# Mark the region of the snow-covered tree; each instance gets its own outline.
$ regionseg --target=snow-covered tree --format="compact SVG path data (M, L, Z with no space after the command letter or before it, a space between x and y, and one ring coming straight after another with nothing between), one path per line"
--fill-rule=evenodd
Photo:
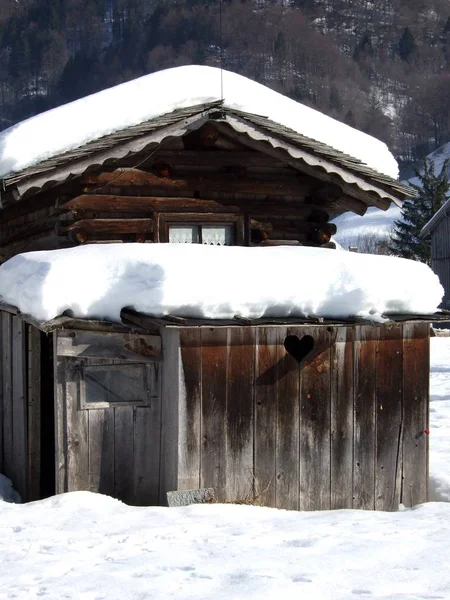
M421 238L420 233L423 227L439 209L446 200L450 187L447 172L449 159L445 160L439 173L435 175L434 164L431 160L425 159L422 172L415 171L420 184L410 184L418 193L418 197L404 202L402 210L402 220L396 221L389 248L393 254L406 258L421 261L429 264L431 257L431 249L429 237Z

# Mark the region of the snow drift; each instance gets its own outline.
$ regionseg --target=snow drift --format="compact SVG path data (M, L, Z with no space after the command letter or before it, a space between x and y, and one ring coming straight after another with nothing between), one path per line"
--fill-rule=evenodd
M106 135L170 112L178 108L183 108L221 99L221 69L204 66L184 66L153 73L56 108L26 120L0 133L0 177L22 169ZM243 76L225 70L223 74L224 102L226 107L261 115L308 137L315 139L356 158L378 171L394 178L398 177L398 164L384 143L368 135L301 104Z
M435 313L444 292L436 275L424 264L400 258L340 252L327 249L300 247L228 247L181 244L110 244L84 246L63 250L32 252L15 256L0 267L0 294L3 301L40 320L48 320L69 311L78 318L95 318L119 321L121 308L129 307L146 314L159 317L169 314L190 317L223 319L238 316L249 318L294 316L299 317L314 315L333 318L357 316L379 319L386 313Z

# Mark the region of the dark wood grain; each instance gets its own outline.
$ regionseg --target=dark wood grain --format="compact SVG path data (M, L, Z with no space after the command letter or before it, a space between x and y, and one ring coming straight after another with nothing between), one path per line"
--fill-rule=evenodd
M28 496L29 500L40 500L41 441L41 336L41 332L32 326L27 326L28 346L27 401L27 426L28 464Z
M218 499L222 500L226 499L227 469L225 460L226 454L226 424L228 369L228 328L202 328L201 340L202 382L201 465L201 487L216 487Z
M401 440L403 436L402 403L403 361L402 325L393 325L380 328L376 367L376 395L377 421L376 425L377 445L377 458L375 484L376 499L375 506L376 510L396 510L400 502L402 449Z
M307 333L313 337L315 343L312 360L302 365L301 374L300 461L300 510L325 510L331 507L330 487L331 470L330 459L330 356L331 337L330 332L324 327L310 327Z
M354 329L351 327L337 328L331 348L331 486L331 509L352 508L353 502L353 436L354 402Z
M231 328L229 334L228 387L226 414L226 435L227 500L232 501L241 501L255 498L255 489L253 475L253 432L254 402L255 330L251 327L243 327L239 328Z
M89 424L89 487L90 491L104 494L114 496L115 490L114 482L115 476L114 472L115 448L114 408L99 409L87 411Z
M354 366L355 378L354 384L355 388L354 395L354 432L353 485L353 508L375 510L375 476L376 454L376 360L378 340L380 328L371 326L355 326Z
M135 410L132 406L114 407L114 479L115 485L114 496L126 503L132 504L134 500L134 427Z
M423 432L429 428L428 418L429 408L429 341L430 327L428 323L411 323L403 325L403 470L401 502L406 506L413 506L427 501L428 489L428 436Z
M303 328L288 328L278 327L278 384L276 430L276 505L281 508L296 510L300 508L299 497L300 475L299 452L300 420L300 370L301 366L298 361L285 350L284 342L287 335L297 335L300 339L303 335Z
M27 433L26 368L25 346L26 326L20 317L12 316L12 399L13 435L13 460L15 475L14 483L17 490L25 501L28 499L28 456Z
M201 386L202 382L201 363L201 329L185 329L180 334L181 368L185 392L180 395L179 413L180 417L179 439L178 443L180 453L178 471L178 489L196 489L201 487L200 479L201 465L201 435L202 393Z
M256 498L257 503L266 506L276 507L276 450L278 383L279 337L275 327L261 327L256 329L255 395L254 452L254 470Z

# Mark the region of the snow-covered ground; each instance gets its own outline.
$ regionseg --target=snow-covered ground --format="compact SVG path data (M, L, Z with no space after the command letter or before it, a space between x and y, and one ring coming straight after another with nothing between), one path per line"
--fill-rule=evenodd
M233 600L272 599L345 600L375 598L390 600L450 599L450 570L447 563L450 550L450 503L434 502L394 513L345 510L305 513L247 506L221 505L201 505L182 508L131 508L111 498L81 491L26 505L0 504L0 599L148 600ZM431 409L431 477L440 495L450 501L450 338L433 338L432 342Z

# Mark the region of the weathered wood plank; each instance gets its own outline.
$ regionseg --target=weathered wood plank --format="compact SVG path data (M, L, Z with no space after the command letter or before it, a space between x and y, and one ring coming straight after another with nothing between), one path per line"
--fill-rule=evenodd
M375 373L379 328L371 326L355 326L354 366L355 382L354 398L353 477L353 508L368 510L375 510L375 476L376 454L376 401L375 397L376 383Z
M2 328L2 369L3 391L3 454L4 474L15 482L14 463L13 438L13 423L12 380L12 344L11 321L12 317L9 313L1 312Z
M159 503L167 506L167 491L176 491L178 483L178 453L179 407L180 381L182 376L180 362L180 348L179 331L174 329L163 329L161 333L164 357L162 365L162 384L161 395L163 399L161 411L161 442L160 475L160 494Z
M278 327L278 345L279 351L278 374L278 394L276 428L276 504L280 508L296 510L300 508L299 496L300 480L299 448L300 440L300 363L284 349L284 342L287 335L297 335L300 339L303 335L304 328L286 328Z
M28 419L28 496L29 500L40 500L41 439L41 332L28 324L27 328L28 342L28 395L27 399Z
M153 397L149 407L136 408L135 427L135 433L134 474L135 482L134 492L135 504L147 506L159 504L160 490L160 443L161 421L161 396L157 397Z
M106 358L150 362L161 359L161 337L154 335L146 335L126 333L93 332L72 330L68 329L59 333L57 351L59 356L86 358L90 357L97 358Z
M300 441L300 510L325 510L330 508L330 412L330 356L331 336L329 331L322 327L311 327L307 333L313 337L314 343L311 359L302 365L301 374Z
M25 501L28 499L28 461L27 438L27 424L26 377L25 338L26 332L24 323L20 317L12 316L12 404L13 426L13 451L14 455L13 459L15 474L14 482L17 490Z
M430 327L428 323L410 323L403 326L403 451L403 472L401 502L406 506L413 506L427 501L428 491L428 436L423 433L428 428L429 392L429 334Z
M266 506L276 507L276 441L277 419L279 341L276 328L272 327L262 328L256 328L255 398L254 451L254 470L256 503Z
M114 479L115 483L114 496L126 503L133 504L134 482L134 437L135 415L133 407L126 407L118 407L114 409L115 413L114 420Z
M62 358L57 358L57 334L53 333L54 369L54 386L55 408L55 493L60 494L68 491L67 480L67 417L66 394L66 385L65 381L67 360Z
M171 211L212 212L239 212L239 206L227 205L214 200L177 197L132 196L108 195L86 194L70 200L61 207L68 210L100 210L120 213L133 211L138 212L160 211L167 212Z
M88 410L89 432L89 487L90 491L113 496L115 492L114 479L114 446L115 442L114 425L114 408L105 408L107 409Z
M251 327L231 328L229 334L228 381L228 389L226 413L226 460L227 476L226 493L228 501L241 501L255 498L255 488L253 476L253 435L254 405L255 329Z
M153 229L153 220L145 218L132 218L128 219L82 219L68 226L62 227L62 232L67 232L81 230L88 232L115 234L138 233L151 233Z
M4 432L3 395L3 363L0 366L0 473L4 473ZM0 355L3 361L3 342L2 325L3 327L2 316L3 312L0 312Z
M137 186L148 186L163 190L190 191L223 191L253 194L260 193L266 195L288 195L301 193L307 195L311 188L309 182L305 184L305 179L301 177L288 177L263 181L256 179L242 178L230 176L226 178L218 176L214 173L209 176L177 178L169 176L161 177L153 173L137 169L117 169L111 172L105 171L99 174L88 174L82 177L82 185L89 186L99 186L112 185L119 187L132 185Z
M228 368L228 328L202 328L201 333L202 384L201 461L201 488L210 487L216 488L218 500L225 500L227 479L225 459L226 453L226 415Z
M331 348L331 509L352 508L353 500L353 434L354 400L353 374L354 364L354 330L351 326L337 329L334 336L334 343Z
M66 417L66 437L63 442L67 443L66 452L66 465L67 473L66 477L67 487L66 491L89 490L89 457L88 410L80 410L80 367L74 359L63 359L63 369L61 373L64 378L63 383L63 401L65 405Z
M396 510L400 502L402 449L401 442L403 434L402 405L403 359L402 325L395 325L390 327L381 327L378 348L376 366L376 387L377 421L376 427L377 441L377 459L375 485L376 497L375 510Z
M181 366L184 382L184 393L180 396L179 413L180 423L178 444L180 453L178 471L178 490L201 488L201 470L200 464L201 456L201 413L201 333L200 329L185 329L180 332Z

